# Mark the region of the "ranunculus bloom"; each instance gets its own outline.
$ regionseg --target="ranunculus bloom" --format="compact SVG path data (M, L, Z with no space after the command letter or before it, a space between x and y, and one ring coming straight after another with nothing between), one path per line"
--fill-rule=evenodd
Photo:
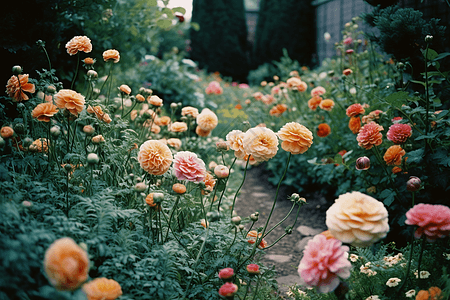
M224 268L219 271L218 276L220 279L225 280L231 279L234 275L234 271L233 268Z
M219 289L219 295L227 298L228 297L232 297L238 291L238 287L236 284L229 282L224 283Z
M332 235L341 241L359 247L363 247L368 246L385 237L389 231L388 218L388 213L382 202L360 192L354 191L354 192L342 194L336 199L334 204L326 211L326 224Z
M346 45L350 45L353 41L354 40L350 37L348 37L344 39L343 44Z
M150 104L155 106L159 107L163 105L163 100L159 97L157 95L153 95L148 99L150 100L148 100Z
M45 138L38 138L40 139L36 139L29 147L29 150L33 152L42 152L46 153L48 150L48 140Z
M259 101L262 100L263 96L264 98L264 94L261 92L254 92L256 93L252 94L253 98L254 98Z
M182 141L180 139L176 138L170 138L168 139L167 139L166 143L170 146L176 149L179 149L181 147L182 143Z
M349 129L353 132L351 133L357 134L359 131L361 127L361 121L360 117L351 117L348 124Z
M202 194L206 194L212 191L213 191L214 187L216 183L216 182L215 178L209 173L207 171L203 181L205 185L205 187L203 191L202 189ZM205 170L206 172L206 169Z
M196 118L198 116L199 112L197 108L190 106L185 106L187 107L183 107L181 113L182 116L190 116L194 118Z
M218 124L218 120L217 116L214 112L207 108L204 108L201 113L197 115L196 120L197 123L199 127L205 131L210 131L214 129Z
M383 157L383 158L387 165L401 165L402 159L402 157L407 153L398 145L393 145L387 149Z
M22 74L24 75L12 76L8 81L6 87L6 92L8 93L9 97L13 98L14 101L20 102L23 100L28 100L29 98L24 92L34 93L35 91L35 85L31 83L28 82L29 75L27 74Z
M120 52L114 49L110 49L105 51L104 51L102 56L105 62L109 61L113 61L115 63L119 62L120 58Z
M2 138L9 138L13 136L14 135L14 131L12 127L8 126L5 126L1 128L1 134L0 134Z
M259 265L255 264L248 264L246 267L247 272L251 275L255 275L260 274L260 270Z
M443 238L450 235L450 209L448 206L440 205L426 204L420 203L411 208L406 214L407 220L404 222L409 225L415 225L419 226L416 230L414 234L415 238L420 238L424 234L428 242L434 242L438 238Z
M247 235L248 243L253 244L257 241L256 240L261 238L262 234L263 233L257 233L257 231L255 230L250 230ZM258 248L263 249L266 247L267 247L267 243L263 238L258 246Z
M131 93L131 88L127 85L124 84L119 87L120 92L124 93L128 95Z
M329 99L324 99L324 100L320 102L319 107L324 110L329 111L331 111L333 108L335 104L333 100Z
M141 145L138 155L138 160L142 169L143 169L150 174L155 175L162 175L168 171L172 162L172 153L167 145L159 141L155 140L148 140Z
M298 272L301 278L309 285L317 288L319 292L324 293L330 292L336 289L340 282L340 278L345 279L350 277L351 262L347 258L349 247L347 246L342 246L341 240L333 239L327 239L323 234L318 234L313 239L309 240L304 250L303 255L298 268Z
M92 46L91 41L88 37L84 36L75 36L68 42L67 42L65 46L67 50L67 54L74 55L78 53L78 51L82 51L86 53L88 53L92 51Z
M94 114L95 114L98 119L105 122L105 123L109 123L112 121L110 117L106 112L105 114L100 106L95 106L93 107L89 105L86 111L89 113Z
M203 181L206 175L206 169L205 164L195 153L188 151L179 151L174 157L174 173L178 180L187 180L193 182L199 182Z
M187 129L187 124L183 122L173 122L170 127L170 131L175 132L185 132Z
M172 187L173 191L177 193L178 194L184 194L186 191L187 190L185 185L178 183L174 183Z
M46 103L41 103L36 106L31 113L32 117L38 120L38 121L49 122L51 117L53 117L58 111L57 106L50 102L44 102Z
M89 65L93 65L95 63L95 59L91 58L92 57L88 57L82 60L84 63L84 64Z
M147 195L145 199L146 204L151 208L157 211L161 211L161 207L160 203L156 203L155 201L154 194L156 193L151 193Z
M226 139L227 143L230 148L231 149L235 151L234 153L237 158L242 159L246 156L246 153L244 149L243 142L244 132L243 132L239 130L233 130L226 135Z
M436 287L430 287L428 291L424 290L420 290L417 294L415 299L418 300L441 300L443 299L441 295L442 292L440 288Z
M406 142L407 138L409 138L412 134L412 129L410 125L406 124L394 123L396 124L391 125L388 130L387 135L388 140L389 140L396 144L402 144Z
M250 154L257 162L263 161L267 161L271 158L276 155L278 148L278 140L276 135L271 129L264 127L255 127L248 130L244 135L242 141L245 153Z
M138 94L135 96L137 101L141 103L143 103L145 101L145 97L143 96L144 95Z
M151 131L152 133L159 134L161 130L160 126L156 125L157 124L152 124Z
M380 125L374 122L370 122L362 127L360 129L357 137L358 145L363 148L367 150L371 149L373 146L377 146L381 144L382 142L382 134L379 132L385 129Z
M290 122L285 124L277 133L278 136L282 141L281 145L282 149L293 154L301 154L307 151L313 142L313 137L312 133L309 129L302 125L298 123L294 122Z
M122 291L121 287L119 283L112 279L102 278L95 278L95 279L83 285L82 289L86 295L89 300L114 300L118 298L118 297L122 295Z
M349 106L346 111L346 115L349 117L355 117L361 114L364 114L365 110L363 106L361 104L357 103Z
M55 104L61 109L66 109L72 114L76 116L83 110L85 102L85 100L84 96L72 90L68 89L61 89L54 97Z
M205 90L205 93L208 94L217 94L219 95L223 93L223 89L220 85L220 83L216 81L211 81L208 86Z
M319 96L315 96L308 100L308 106L311 110L315 111L320 104L323 99Z
M294 88L295 89L296 89L300 92L304 92L306 91L308 86L306 82L302 81L299 85Z
M97 135L93 137L91 138L93 139L91 139L94 144L99 144L103 142L105 142L105 140L103 136L101 135Z
M311 95L312 97L316 96L320 96L324 94L325 94L326 90L321 86L320 86L313 88L311 91Z
M299 86L302 82L302 80L298 77L292 77L288 79L287 79L286 83L288 88L292 89L291 88Z
M158 117L155 121L155 124L159 126L166 126L170 124L171 120L169 116L163 116L159 118Z
M199 126L197 126L195 131L198 136L202 137L206 137L210 135L211 131L208 131L204 130Z
M287 109L287 106L284 104L278 104L276 105L270 109L269 114L272 116L277 116L277 117L284 113Z
M76 244L74 240L68 237L64 237L57 240L51 244L45 253L44 262L43 262L45 271L49 281L57 290L68 291L72 291L78 288L81 284L87 280L89 268L89 259L86 251Z
M320 137L325 137L329 135L331 131L331 129L329 125L325 123L322 123L318 125L317 131L317 135Z
M225 178L229 176L229 168L227 166L221 165L216 165L214 169L214 174L219 178Z

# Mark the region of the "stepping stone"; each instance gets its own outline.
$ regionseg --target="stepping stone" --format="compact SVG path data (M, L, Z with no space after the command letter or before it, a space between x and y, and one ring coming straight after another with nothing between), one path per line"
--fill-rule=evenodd
M256 192L252 192L250 196L253 197L269 197L269 194L268 193Z
M284 263L288 262L292 259L292 255L280 255L273 254L269 255L265 255L265 258L272 260L278 263Z
M302 226L297 227L297 231L303 236L314 236L324 231L322 229L318 229L312 228L308 226L300 225Z
M297 284L297 286L307 286L305 282L303 280L299 275L287 275L289 276L284 276L276 278L278 285L279 290L284 294L288 292L289 291L289 287L294 285Z
M297 243L296 247L301 251L303 251L309 240L310 240L314 237L306 237L302 239Z

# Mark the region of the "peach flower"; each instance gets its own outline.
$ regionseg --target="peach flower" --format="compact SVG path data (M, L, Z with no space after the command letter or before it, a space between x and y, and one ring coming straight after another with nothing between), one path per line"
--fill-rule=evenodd
M402 169L400 167L396 166L394 167L393 167L391 171L392 171L393 174L396 174L402 172Z
M361 127L361 118L359 117L354 117L354 116L350 118L348 125L349 129L353 132L351 133L357 134L359 131Z
M210 131L214 129L218 124L218 119L215 113L210 110L211 109L205 108L204 108L201 113L197 115L196 120L198 125L202 130L206 131Z
M13 136L14 135L14 131L12 127L8 126L5 126L1 128L1 134L0 132L1 137L7 139L5 138L9 138Z
M168 171L172 162L172 153L167 145L159 141L155 140L148 140L141 145L138 155L138 160L142 169L143 169L150 174L155 175L162 175Z
M309 129L302 125L298 123L294 122L290 122L285 124L277 133L278 137L283 141L281 145L282 149L293 154L301 154L307 151L313 142L313 137L312 133Z
M287 110L287 106L284 104L278 104L276 105L270 109L269 113L271 116L275 116L279 117L280 116Z
M185 132L188 128L187 129L187 124L183 122L173 122L170 127L170 131L175 132Z
M160 107L163 105L163 100L159 97L157 95L153 95L149 97L148 101L151 105L155 106Z
M124 84L119 87L119 91L125 94L130 95L131 93L131 88L127 85Z
M14 101L20 102L23 100L29 100L29 97L24 92L34 93L35 91L35 85L31 83L28 82L29 76L28 74L24 74L22 75L18 75L18 77L14 75L8 80L6 87L6 92L8 93L9 97L13 98Z
M73 55L77 54L80 51L84 51L82 52L88 53L92 51L92 47L91 40L86 36L76 36L71 39L71 40L67 42L65 46L68 54Z
M53 117L58 111L57 106L50 102L44 102L46 103L41 103L36 106L31 113L32 117L38 120L38 121L49 122L51 117Z
M177 149L181 148L182 142L180 139L176 138L171 138L167 139L166 143L170 146L176 149Z
M159 134L161 130L160 126L156 125L157 124L152 124L151 131L151 132L155 134Z
M114 49L110 49L105 51L104 51L102 55L105 62L109 61L113 61L114 63L118 63L120 59L120 55L119 51L118 51Z
M356 103L349 106L346 111L346 115L349 117L355 117L361 114L364 114L365 110L363 106L360 104Z
M326 100L322 100L319 105L320 108L327 111L331 111L333 108L335 104L333 100L329 99L324 99Z
M412 129L410 125L406 124L394 123L396 124L391 125L388 130L387 135L388 140L389 140L396 144L401 144L405 143L408 138L412 135Z
M242 141L245 153L250 155L258 162L263 161L267 161L271 158L276 155L278 148L278 140L276 135L271 129L264 127L255 127L248 130L243 136Z
M165 126L169 125L171 121L170 117L166 116L161 116L163 117L158 118L155 120L155 124L159 126Z
M155 203L155 197L154 199L155 193L151 193L147 195L145 199L146 204L151 208L157 211L161 211L161 207L160 203Z
M72 114L76 116L83 110L85 102L85 100L84 96L72 90L68 89L61 89L54 97L55 104L61 109L66 109Z
M97 135L93 137L91 138L93 139L91 139L94 144L99 144L103 142L105 142L105 140L103 136L101 135Z
M143 103L145 101L145 97L143 96L144 95L138 94L135 96L137 101L141 103Z
M320 104L323 99L321 99L323 98L319 96L315 96L311 98L308 102L308 106L311 110L315 111Z
M411 208L406 214L407 220L404 222L408 225L417 225L418 227L414 234L415 238L420 239L424 234L428 242L434 242L438 238L443 238L450 235L450 208L444 205L440 205L426 204L420 203Z
M342 194L336 199L334 204L326 211L326 224L332 235L341 241L357 247L366 247L385 237L389 231L388 218L388 213L382 202L355 190L354 192Z
M216 181L214 177L209 173L207 172L203 180L203 181L205 185L204 191L202 191L202 194L206 194L204 192L208 193L209 192L213 191L214 187L216 183ZM206 169L205 170L206 172Z
M199 126L197 126L195 131L198 136L202 137L206 137L210 135L211 131L204 130Z
M248 232L247 237L248 243L253 244L257 241L256 240L261 238L262 234L263 233L257 233L257 231L256 230L252 230ZM268 245L267 243L263 238L258 246L258 248L263 249L267 247Z
M308 87L306 82L302 81L296 88L297 90L301 92L305 92L307 90L307 86Z
M105 122L106 123L110 123L112 120L108 114L103 112L102 108L99 106L95 106L93 107L89 105L86 111L91 114L95 114L98 119Z
M244 149L243 142L244 132L243 132L239 130L233 130L226 135L226 139L227 143L230 148L231 149L235 151L235 153L234 153L237 158L242 159L246 156L246 153Z
M195 153L188 151L179 151L174 157L174 173L178 180L187 180L193 182L199 182L203 181L206 175L206 169L205 164Z
M329 125L325 123L322 123L318 125L317 131L317 135L320 137L325 137L329 135L331 131L331 129Z
M175 193L180 194L184 194L186 191L187 190L185 185L179 183L175 183L174 185L173 183L172 189Z
M302 80L298 77L292 77L288 79L287 78L286 83L288 88L291 88L296 87L301 84Z
M53 242L46 250L43 263L46 274L50 282L57 290L68 291L72 291L78 288L81 284L87 280L89 268L89 259L86 251L76 244L74 240L65 236Z
M367 150L371 149L373 146L377 146L381 144L382 142L382 134L379 132L385 129L380 125L374 122L370 122L362 127L360 129L357 137L358 145L363 148Z
M340 278L345 279L350 278L351 262L347 259L349 248L348 246L342 246L342 242L336 239L327 239L326 235L319 234L313 237L313 239L309 240L304 250L303 255L298 268L298 272L301 278L310 286L316 287L320 293L327 293L331 292L337 288L340 282Z
M36 139L29 147L29 150L33 152L42 152L46 153L48 150L48 140L45 138L38 138L40 139Z
M198 116L199 112L197 108L190 106L185 106L187 107L183 107L181 113L182 116L190 116L194 118L196 118Z
M398 145L394 145L390 147L386 150L386 151L383 158L387 165L401 165L402 159L402 157L407 153Z
M269 105L275 102L275 100L274 96L270 95L264 95L262 99L261 100L264 104ZM247 102L248 98L246 101L246 104L250 104L248 103Z
M82 290L86 295L88 300L114 300L118 298L118 297L122 295L122 291L121 287L118 282L112 279L102 278L95 278L95 279L83 285Z
M311 91L311 95L312 97L316 96L320 96L326 93L325 87L324 89L322 86L320 86L313 88Z
M262 98L264 97L264 94L261 92L254 92L256 93L252 94L252 97L259 101L263 99Z

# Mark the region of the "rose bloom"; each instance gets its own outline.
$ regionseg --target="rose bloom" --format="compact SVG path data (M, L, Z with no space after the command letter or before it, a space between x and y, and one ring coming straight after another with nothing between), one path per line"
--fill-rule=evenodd
M227 143L230 148L231 149L235 151L234 153L237 158L242 159L246 156L246 153L244 149L243 142L244 132L243 132L239 130L233 130L226 135L226 139Z
M103 112L102 108L99 106L95 106L93 107L89 105L86 111L89 113L94 114L95 114L98 119L105 122L105 123L109 123L112 121L109 115Z
M355 117L361 114L364 114L365 110L363 106L360 104L356 103L349 106L346 111L346 115L349 117Z
M206 137L210 135L211 131L208 131L204 130L199 126L197 126L195 131L198 136L202 137Z
M163 100L159 97L157 95L153 95L149 97L148 101L151 105L155 106L160 107L163 105Z
M113 61L115 63L119 62L120 58L120 52L114 49L110 49L103 52L103 58L105 62L109 61Z
M193 182L199 182L203 181L206 175L206 169L205 164L195 153L188 151L179 151L174 157L174 164L173 164L175 176L176 176L178 180L187 180Z
M353 132L351 133L357 134L359 131L361 127L361 121L360 117L351 117L348 124L349 129Z
M371 149L373 146L377 146L381 144L382 142L382 134L379 132L385 129L380 125L374 122L370 122L362 127L360 129L357 137L358 145L363 148L367 150Z
M317 131L317 135L320 137L325 137L329 135L331 131L331 129L329 125L325 123L322 123L318 125Z
M215 113L208 109L209 108L204 108L201 113L197 115L196 120L199 127L205 131L210 131L214 129L218 124L218 119Z
M131 88L127 85L124 84L120 86L119 89L122 92L128 95L131 93Z
M81 284L87 280L89 268L89 259L86 251L76 244L74 240L65 236L55 241L47 248L43 262L45 271L48 279L53 286L58 290L65 291L72 291L78 288Z
M170 117L166 116L161 116L163 117L158 118L155 120L155 124L159 126L165 126L169 125L171 121Z
M333 100L329 99L324 99L326 100L321 101L319 105L320 108L327 111L331 111L333 108L335 104Z
M257 241L256 240L261 238L262 234L263 233L257 233L257 231L255 230L250 230L247 235L248 243L253 244ZM263 238L258 246L258 248L262 249L266 248L268 244L267 243Z
M183 122L173 122L170 127L170 131L175 132L185 132L187 129L187 124Z
M180 139L176 138L170 138L168 139L167 139L166 143L170 146L176 149L179 149L181 147L182 143L182 141Z
M402 157L407 153L398 145L394 145L390 147L389 147L385 153L383 157L383 158L387 165L401 165L402 159Z
M270 109L269 113L271 116L275 116L279 117L280 116L287 110L287 106L284 104L279 104L277 105L276 105Z
M24 92L34 93L35 91L35 85L31 83L28 83L29 76L28 74L24 74L22 75L18 75L18 77L14 75L7 81L6 90L7 94L8 92L9 97L13 98L14 101L20 102L23 100L29 100L29 98Z
M38 138L40 139L36 139L29 147L29 150L33 152L42 152L46 153L48 150L48 140L45 138Z
M38 121L49 122L51 117L55 115L58 111L57 106L50 102L44 102L46 103L41 103L36 106L31 113L32 117L38 120Z
M85 102L85 100L84 96L72 90L68 89L61 89L54 97L55 104L61 109L66 109L72 114L76 116L83 110Z
M211 81L208 86L205 90L205 93L208 94L215 94L219 95L223 93L223 89L220 85L220 83L216 81Z
M190 116L194 118L196 118L198 116L199 112L197 108L190 106L185 106L187 107L183 107L181 113L182 116Z
M162 175L168 171L172 162L172 153L167 145L159 141L155 140L148 140L141 145L138 155L138 160L142 169L143 169L150 174L155 175Z
M0 132L1 137L7 139L5 138L9 138L13 136L14 135L14 131L12 127L8 126L5 126L1 128L1 134Z
M315 111L320 104L323 99L321 99L323 98L319 96L315 96L311 98L308 102L308 106L311 110Z
M406 214L407 220L404 222L408 225L417 225L418 227L414 234L415 238L420 239L424 234L428 242L434 242L438 238L443 238L450 235L450 209L448 206L440 205L426 204L420 203L411 208Z
M310 286L316 287L320 293L327 293L336 289L340 282L339 278L346 279L350 277L350 270L352 266L350 262L347 258L349 247L347 246L342 246L341 240L333 239L327 239L323 234L318 234L313 239L309 240L304 250L303 255L298 268L298 272L301 278Z
M250 154L257 162L263 161L267 161L271 158L276 155L278 148L278 140L276 135L271 129L264 127L255 127L248 130L243 136L242 141L245 153Z
M366 247L385 237L389 231L388 218L388 213L382 202L360 192L354 191L354 192L342 194L336 199L334 204L326 211L326 224L332 235L341 241L357 247Z
M92 46L91 41L88 37L84 36L75 36L68 42L67 42L65 46L67 50L67 54L74 55L78 53L78 51L82 51L86 53L88 53L92 51Z
M406 142L407 138L409 138L412 134L412 129L410 125L406 124L401 124L398 123L391 125L388 130L387 135L388 140L389 140L396 144L402 144Z
M354 72L352 70L348 68L348 69L343 70L343 75L347 76L352 74Z
M440 288L436 287L431 287L427 290L429 291L424 290L420 290L417 294L415 299L418 300L441 300L442 298L441 294L442 292Z
M114 280L105 278L95 278L95 279L83 285L82 289L85 294L89 300L113 300L117 298L122 295L122 291L121 287L118 282Z
M236 284L229 282L227 282L220 287L218 292L220 296L225 297L225 298L234 296L237 292L238 291L238 287Z
M307 151L313 142L313 136L311 131L304 126L298 123L294 122L290 122L285 124L277 133L278 136L282 141L281 145L282 149L293 154L302 154Z
M311 95L312 97L316 96L320 96L326 93L325 87L324 89L322 86L320 86L313 88L311 91Z

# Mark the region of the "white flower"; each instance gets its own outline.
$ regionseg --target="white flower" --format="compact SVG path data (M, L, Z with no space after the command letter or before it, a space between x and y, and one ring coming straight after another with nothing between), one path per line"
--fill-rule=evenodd
M413 289L410 290L405 293L405 295L407 298L411 298L415 296L416 295L416 291Z
M325 41L329 41L331 38L331 37L330 33L326 32L325 31L324 36Z
M398 285L401 280L402 279L396 278L390 278L386 283L386 285L390 287L394 287Z
M445 260L450 260L450 254L448 253L443 253L443 256L447 259Z
M359 257L355 254L350 254L349 259L351 260L349 261L356 262L357 261Z
M427 279L431 274L427 271L420 271L420 279ZM414 273L417 279L418 278L419 278L418 270L417 269Z
M368 297L367 296L366 300L380 300L379 296L377 295L372 295Z
M349 92L353 95L357 93L357 91L355 87L353 87L349 89Z

